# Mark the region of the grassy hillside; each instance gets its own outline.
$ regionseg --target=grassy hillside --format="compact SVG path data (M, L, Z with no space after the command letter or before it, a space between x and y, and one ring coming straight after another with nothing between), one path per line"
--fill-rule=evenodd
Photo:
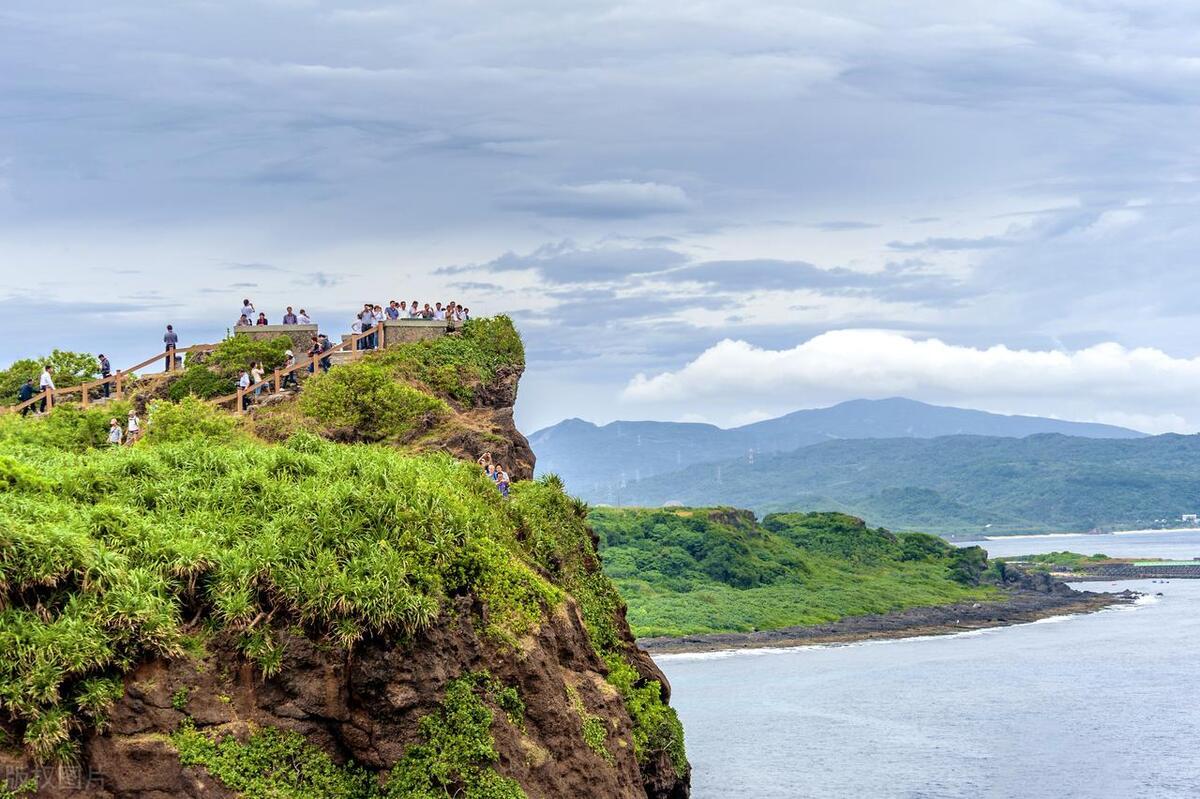
M785 455L759 457L702 466L629 484L623 492L624 503L653 506L674 500L686 504L730 504L766 512L789 510L835 510L863 517L895 529L917 529L940 533L999 532L1085 531L1097 527L1109 529L1148 525L1154 520L1196 512L1200 503L1200 437L1171 435L1127 440L1078 438L1046 434L1023 439L958 436L929 439L844 440L807 447Z
M986 563L978 548L955 549L937 537L915 533L895 535L885 530L868 528L860 519L833 513L771 515L758 522L750 512L721 508L645 510L597 508L588 517L599 537L604 567L628 603L630 622L638 636L676 636L696 633L761 630L822 623L845 617L989 596L992 589L978 585Z
M622 602L613 585L600 571L581 506L566 495L556 479L517 483L507 503L477 466L442 455L408 456L381 444L337 443L301 430L275 445L255 435L254 421L240 421L191 397L179 403L155 402L148 415L145 439L131 447L103 446L108 417L123 412L121 404L84 411L64 405L42 419L0 418L0 647L0 744L19 746L38 763L75 759L80 733L103 725L107 710L122 694L122 676L143 659L181 654L206 635L237 635L244 655L267 677L287 667L275 629L301 630L323 646L348 650L367 638L410 641L446 613L454 596L471 596L480 610L473 623L488 639L512 648L570 597L578 603L592 645L609 666L611 689L621 695L634 722L633 750L643 762L665 752L681 773L685 766L680 725L655 684L636 676L618 630ZM419 345L336 370L310 384L315 410L296 405L320 429L335 427L340 414L365 414L353 423L382 432L371 440L390 440L395 407L341 392L354 385L334 377L413 368L416 385L435 384L439 395L465 397L495 368L495 338L482 345L468 338L454 345ZM520 351L519 339L500 344ZM415 389L403 385L405 401Z

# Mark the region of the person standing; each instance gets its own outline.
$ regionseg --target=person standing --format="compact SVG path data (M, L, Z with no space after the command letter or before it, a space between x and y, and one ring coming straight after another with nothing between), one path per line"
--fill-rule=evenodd
M385 310L387 320L394 321L400 318L400 303L393 299Z
M327 353L333 346L326 334L319 334L319 353ZM323 372L328 372L331 366L330 357L327 355L320 360L320 366Z
M52 403L52 395L55 390L55 386L52 375L53 371L53 366L48 364L44 366L39 382L39 388L42 395L40 406L40 412L44 414L47 410L47 403L49 399Z
M123 432L117 418L114 417L110 419L110 426L107 441L109 445L119 446L122 442Z
M140 437L140 420L135 410L131 409L128 414L127 421L127 430L126 443L131 445L137 441Z
M170 371L174 368L175 352L178 340L178 336L175 332L172 325L168 324L163 339L166 351L165 366L165 371Z
M282 390L289 387L298 388L298 384L295 370L292 368L296 366L296 359L292 350L288 349L285 353L285 361L282 368L284 370L289 370L283 376L277 389Z
M293 307L288 306L282 320L282 324L287 325L295 325L299 323L297 317L293 312Z
M242 393L242 400L241 409L245 412L250 402L250 395L248 391L251 382L249 374L244 368L239 376L238 386Z
M254 307L249 299L244 299L242 308L241 309L241 320L240 324L253 324L256 311Z
M102 353L98 355L98 362L101 378L106 381L112 376L110 360ZM104 382L102 386L103 397L108 399L111 395L111 382Z
M305 309L302 308L299 313L299 324L306 325L312 324L311 318L310 318Z
M18 390L18 403L25 403L32 399L35 393L33 383L31 378L27 378L21 385ZM28 415L33 409L32 404L24 406L21 410L22 417Z
M259 312L257 320L255 324L258 326L265 326L269 324L268 318L266 317L265 312Z
M497 470L497 486L502 496L507 499L509 497L510 477L502 465Z

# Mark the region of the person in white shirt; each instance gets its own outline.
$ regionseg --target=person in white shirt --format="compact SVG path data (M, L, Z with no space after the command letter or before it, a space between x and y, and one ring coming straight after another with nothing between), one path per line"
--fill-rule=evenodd
M254 362L250 371L251 379L254 386L253 394L256 399L266 385L263 382L264 371L261 362Z
M45 413L47 409L47 401L52 395L56 388L52 376L53 370L53 366L45 365L40 378L39 386L42 396L40 407L40 412Z
M134 444L140 436L140 421L135 411L130 410L127 419L127 431L126 444Z
M250 394L246 391L250 386L251 381L249 374L246 370L242 370L238 383L238 387L243 391L242 406L243 411L248 407L250 400Z
M445 320L446 316L442 304L439 302L435 304L434 319L439 320Z
M240 312L242 317L247 320L241 324L253 324L256 314L255 308L254 307L249 299L243 299L243 305Z
M301 309L298 316L299 324L304 325L308 325L312 324L311 318L310 318L305 309Z

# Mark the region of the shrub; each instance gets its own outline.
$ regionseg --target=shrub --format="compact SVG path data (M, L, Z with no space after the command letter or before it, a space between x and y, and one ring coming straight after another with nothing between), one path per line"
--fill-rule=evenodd
M280 367L285 361L285 352L293 346L292 340L286 336L279 336L272 339L257 339L245 334L236 333L223 341L205 358L205 363L224 376L234 375L242 369L248 368L254 362L261 362L267 371Z
M445 403L413 388L397 383L380 364L368 360L344 365L309 380L300 398L300 406L304 414L330 428L352 430L355 437L364 441L377 441L400 438L414 429L419 421L428 417L435 420L449 412Z
M208 399L233 393L236 389L236 382L232 377L219 374L201 364L192 363L184 371L170 386L168 394L171 400L177 402L188 396Z
M195 439L208 439L218 441L229 441L234 438L237 423L234 417L203 401L191 396L187 396L177 403L156 401L151 404L145 435L148 440L158 443L177 442Z
M99 375L97 358L91 354L54 349L50 355L34 359L21 359L10 365L8 369L0 371L0 404L16 404L18 388L27 379L32 380L36 387L44 364L51 364L54 368L54 382L60 388L77 385L83 382L95 379Z
M515 327L506 315L472 320L466 323L459 334L417 342L385 350L374 359L389 369L393 377L420 382L436 393L463 402L473 401L477 387L492 381L502 367L522 367L524 363L524 348Z

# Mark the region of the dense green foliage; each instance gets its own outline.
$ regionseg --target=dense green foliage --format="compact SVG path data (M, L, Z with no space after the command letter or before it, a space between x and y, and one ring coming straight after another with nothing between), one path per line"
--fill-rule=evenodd
M326 373L317 375L307 381L300 399L300 407L303 413L328 429L347 431L347 435L358 440L371 442L400 438L409 433L422 420L432 423L449 413L449 409L442 400L394 380L377 358L342 365Z
M188 365L169 387L168 391L170 399L177 402L189 396L208 399L233 393L237 385L236 376L218 372L203 364L193 363Z
M462 402L473 401L477 388L493 380L501 368L524 366L524 348L515 327L507 315L469 320L458 334L389 348L373 358L395 378L419 383L437 394Z
M448 799L455 796L464 799L522 799L526 794L516 782L497 773L492 766L498 759L491 732L494 714L484 698L490 698L494 705L503 700L497 690L505 690L486 675L468 675L450 682L441 709L421 719L420 730L425 742L410 748L389 775L384 795L389 799ZM515 709L505 709L511 720Z
M372 774L351 764L339 767L324 753L307 743L301 734L269 728L257 730L244 743L231 736L214 737L200 731L188 720L170 737L184 765L202 767L222 784L246 799L375 799L379 794L376 780Z
M490 705L500 706L516 727L522 722L523 706L513 689L505 687L486 674L468 674L449 682L441 708L419 721L423 742L410 748L382 782L372 773L352 763L340 766L298 734L267 727L256 731L243 742L231 736L212 735L197 730L189 718L171 738L184 765L203 767L223 785L246 799L492 799L522 799L526 795L515 781L501 776L492 768L498 758L491 732L494 715Z
M768 516L759 524L749 512L726 509L679 509L645 510L592 509L589 519L598 535L606 572L615 580L629 606L629 618L636 634L646 636L757 630L823 623L848 616L876 613L987 596L990 589L977 585L986 566L986 555L977 547L959 549L934 536L913 533L899 534L867 527L860 519L840 514L783 514Z
M13 363L6 370L0 370L0 404L16 405L18 389L25 380L32 380L36 391L44 365L48 364L54 367L54 383L59 388L78 385L83 382L95 379L99 376L99 365L96 355L55 349L47 356L29 359L21 359Z
M1200 490L1200 436L1171 435L1123 440L1040 435L1023 439L956 436L932 439L841 440L807 447L792 453L697 466L684 471L647 478L626 487L621 501L652 506L672 501L699 504L729 504L765 512L799 509L838 510L896 529L917 529L940 534L1073 531L1148 527L1157 519L1177 519L1183 513L1194 513ZM569 486L589 497L586 487Z
M85 678L123 670L142 655L179 653L183 605L201 603L217 624L244 629L262 612L285 614L348 647L366 633L412 633L436 619L448 594L469 590L488 606L488 633L511 640L540 620L544 606L557 604L563 594L534 571L516 542L509 510L476 467L444 457L406 458L364 447L329 444L309 435L282 446L268 447L245 440L206 438L111 449L45 448L46 431L82 413L60 409L43 421L4 420L0 426L4 468L15 488L0 494L0 649L8 655L0 665L0 707L25 725L25 746L42 758L68 743L70 727L86 722L73 713ZM247 650L269 669L278 652L268 640L246 636Z
M379 446L336 444L302 433L281 445L267 446L240 431L232 417L194 398L152 404L145 439L135 447L99 447L110 409L59 408L43 419L0 418L0 574L0 691L0 707L31 755L43 761L73 756L75 730L102 724L114 678L148 655L179 655L186 646L183 608L200 609L208 625L240 631L243 650L268 675L282 667L282 651L259 619L267 613L345 648L372 634L411 635L439 618L448 596L470 592L487 610L477 623L493 639L514 645L569 593L577 597L592 644L606 660L635 723L635 748L643 763L660 747L684 763L682 731L657 682L642 680L626 663L616 623L623 602L600 567L586 525L586 507L566 496L556 479L517 483L507 504L476 466L439 455L411 459ZM512 717L519 715L519 698L473 682ZM479 777L494 792L470 795L506 797L504 782Z
M261 362L267 371L280 367L284 363L286 351L293 348L293 341L287 336L282 335L270 339L258 338L236 333L225 339L205 358L204 362L220 374L227 375L236 375L240 370L249 368L252 363Z
M248 335L235 333L218 344L212 352L190 361L182 374L175 379L168 390L171 401L179 401L190 395L204 400L236 392L236 382L242 370L246 370L259 361L268 372L283 365L286 357L285 352L293 347L293 341L285 335L269 339L254 338Z

